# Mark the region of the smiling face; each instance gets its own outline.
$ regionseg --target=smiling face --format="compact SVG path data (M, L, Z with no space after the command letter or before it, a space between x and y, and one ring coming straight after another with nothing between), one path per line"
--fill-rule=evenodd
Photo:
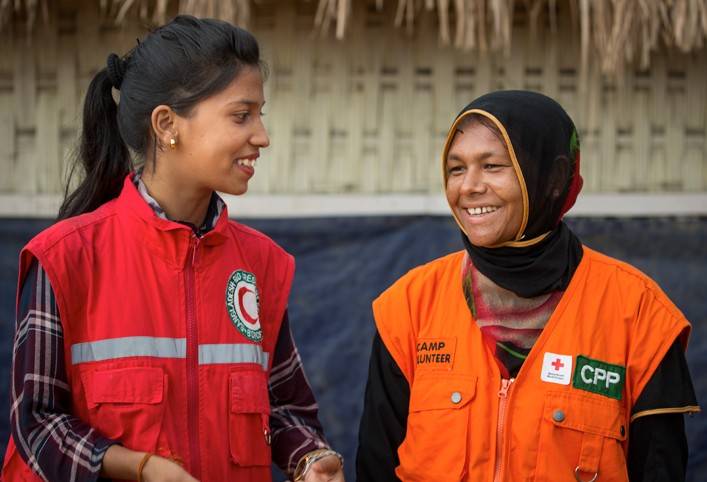
M488 128L478 122L472 121L455 134L447 154L445 167L446 179L446 194L450 207L472 244L481 247L495 247L503 243L514 240L520 228L523 218L523 198L520 184L506 146L497 135Z
M255 162L259 155L259 149L269 146L269 139L263 123L261 110L264 104L263 83L261 71L254 67L246 67L224 90L198 103L187 116L176 116L174 129L177 133L177 146L172 164L179 184L206 191L214 190L237 195L246 192L249 180L253 175Z

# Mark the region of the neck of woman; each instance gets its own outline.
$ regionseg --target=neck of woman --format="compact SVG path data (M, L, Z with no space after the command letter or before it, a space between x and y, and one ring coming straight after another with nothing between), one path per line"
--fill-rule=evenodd
M167 179L163 176L145 169L142 174L142 180L149 194L159 205L164 211L168 219L176 221L188 223L197 227L203 225L213 191L177 182L171 179Z

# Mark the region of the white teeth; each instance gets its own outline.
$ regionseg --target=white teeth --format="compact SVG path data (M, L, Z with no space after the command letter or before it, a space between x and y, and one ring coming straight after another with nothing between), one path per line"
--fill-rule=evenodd
M473 216L478 215L490 213L496 211L498 208L494 206L485 206L483 207L468 208L466 209L468 213L468 214Z
M237 162L238 165L241 166L255 167L255 166L257 159L238 159Z

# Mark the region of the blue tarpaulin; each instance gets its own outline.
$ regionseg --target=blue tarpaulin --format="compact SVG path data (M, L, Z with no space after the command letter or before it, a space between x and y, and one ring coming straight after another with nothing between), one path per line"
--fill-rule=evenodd
M321 406L320 415L331 444L345 455L347 480L356 480L353 472L359 416L361 412L371 339L374 331L370 303L379 293L410 268L462 247L459 232L451 217L397 216L393 217L248 220L244 222L269 235L296 257L297 270L290 302L290 321L311 383ZM631 263L655 279L694 325L687 356L699 400L705 404L707 397L707 218L613 219L574 218L567 221L586 245ZM22 245L50 221L6 219L0 225L0 340L0 420L0 447L3 451L8 434L9 375L14 324L14 304L18 254ZM707 480L707 416L699 414L686 419L690 450L688 482Z

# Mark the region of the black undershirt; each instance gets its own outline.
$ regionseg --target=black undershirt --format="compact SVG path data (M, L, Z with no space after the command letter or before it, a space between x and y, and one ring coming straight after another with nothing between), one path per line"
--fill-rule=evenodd
M399 463L397 449L405 438L410 391L407 381L377 333L374 337L364 402L364 409L360 424L356 468L358 482L391 482L399 480L394 472ZM684 482L688 451L684 428L683 414L678 413L645 416L638 418L630 424L630 441L627 463L630 482ZM680 344L676 341L671 347L639 397L631 414L657 408L683 407L697 404L686 360Z

